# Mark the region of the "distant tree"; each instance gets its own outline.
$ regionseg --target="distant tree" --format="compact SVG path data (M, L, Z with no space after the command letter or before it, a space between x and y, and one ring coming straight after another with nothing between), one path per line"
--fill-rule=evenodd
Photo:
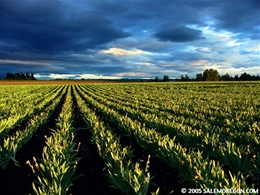
M13 73L8 72L7 74L6 72L6 79L13 79L13 75L14 77Z
M186 73L184 77L184 75L181 75L181 81L189 81L190 79L188 75Z
M31 80L36 80L36 78L35 78L33 73L31 71Z
M36 80L36 79L31 71L31 73L17 73L19 72L15 73L11 73L9 72L7 73L6 74L6 79L9 80Z
M233 77L231 76L227 73L221 76L219 74L217 70L211 69L205 69L203 73L199 73L197 74L195 79L193 78L189 78L187 74L184 76L185 75L181 75L181 77L180 81L220 81L218 80L227 81L245 81L256 80L260 80L260 76L258 73L255 77L255 75L251 75L245 72L241 74L241 76L236 75Z
M26 80L26 74L20 73L20 76L21 80Z
M196 81L203 81L203 77L202 73L198 73L196 76Z
M251 79L252 80L260 80L260 75L255 75L257 76L253 75Z
M159 82L159 77L157 75L155 78L155 82Z
M238 75L235 75L234 80L236 81L240 80L239 79Z
M164 75L163 80L165 82L171 81L170 80L168 75Z
M226 74L221 76L221 80L224 81L230 81L234 79L227 73Z
M204 81L219 81L220 77L218 71L214 69L206 69L203 73L203 75L202 76Z
M252 80L252 76L251 75L246 73L245 71L243 74L242 73L239 80L245 81L246 80Z
M191 79L189 77L186 73L185 75L185 80L188 81Z
M14 74L14 78L15 80L19 80L21 78L21 74L17 72L17 73Z

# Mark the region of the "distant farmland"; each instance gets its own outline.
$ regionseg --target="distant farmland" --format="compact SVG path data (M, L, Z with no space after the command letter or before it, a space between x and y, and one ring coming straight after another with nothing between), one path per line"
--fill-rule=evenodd
M113 195L126 194L181 194L185 188L187 194L208 194L214 189L231 189L240 190L241 194L258 194L260 183L260 82L239 82L145 83L110 83L79 81L2 81L0 88L0 191L9 194L71 194L75 195L88 194L96 195L105 194ZM228 191L221 194L235 194Z

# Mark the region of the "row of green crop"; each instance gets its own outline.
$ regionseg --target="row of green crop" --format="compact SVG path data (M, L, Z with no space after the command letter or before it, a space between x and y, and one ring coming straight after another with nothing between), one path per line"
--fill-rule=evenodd
M33 158L33 162L27 161L30 166L37 177L38 181L32 183L35 194L40 195L63 195L67 194L69 188L74 180L80 176L75 174L77 162L81 159L75 155L77 155L79 144L77 148L77 146L74 134L75 131L73 121L74 123L73 114L73 104L71 90L71 86L67 86L67 92L61 113L57 119L56 126L52 131L52 135L50 137L46 137L46 146L43 148L42 159Z
M0 152L0 164L3 170L4 169L5 169L11 159L14 163L18 165L19 161L18 163L15 158L16 154L20 148L28 142L40 126L44 125L47 121L47 120L59 103L62 97L62 96L65 92L65 88L63 87L59 89L63 91L62 92L58 91L52 97L52 98L56 97L53 99L51 104L44 109L39 113L30 118L28 122L26 123L25 128L26 129L21 129L17 130L14 134L7 137L2 140L1 139ZM56 95L59 94L59 96Z
M111 86L107 91L100 86L88 85L88 91L92 91L99 96L105 97L109 100L131 108L135 110L140 110L144 113L152 114L153 113L156 117L171 120L173 116L179 116L177 121L173 122L185 123L185 125L190 125L199 129L211 129L215 126L214 131L219 130L219 131L228 130L227 131L235 129L241 132L251 131L250 127L257 121L259 121L260 110L259 109L260 94L255 87L244 94L238 93L244 89L239 87L238 89L227 86L226 88L232 92L224 93L220 89L213 94L208 91L196 91L196 94L193 89L191 95L187 89L186 94L179 93L182 90L175 89L165 91L152 89L153 96L158 97L152 101L146 98L152 92L147 92L146 88L142 87L142 93L126 94L124 91L128 89L128 85L122 85L127 88L124 90L120 90L120 84L117 90L113 90ZM189 119L193 120L191 125ZM149 85L147 89L151 89ZM197 120L197 124L193 123ZM167 86L172 86L168 84Z
M149 187L151 178L150 174L148 170L149 164L149 157L144 170L141 169L138 162L134 163L132 159L133 159L133 151L128 147L121 147L119 139L113 133L111 129L106 125L96 116L95 112L88 107L88 103L76 92L75 93L76 98L80 109L83 114L84 119L87 125L93 136L92 140L97 146L100 155L103 159L107 167L109 175L109 181L114 187L118 189L123 193L130 195L137 195L135 194L143 195L147 194ZM151 194L159 194L159 187L156 192Z
M87 90L86 92L98 101L108 106L112 109L118 111L122 115L126 115L132 118L133 121L139 120L143 123L149 128L155 128L159 132L164 134L164 135L168 134L172 137L176 136L176 141L184 146L188 147L192 147L201 151L205 154L212 158L217 159L223 164L227 166L233 173L237 173L240 171L250 171L254 173L259 171L260 164L259 157L260 145L259 140L256 136L260 134L260 129L255 125L255 131L248 131L247 134L248 134L242 146L237 146L232 140L239 140L241 143L241 133L234 134L230 139L230 135L225 134L214 131L210 133L208 131L204 132L203 131L192 128L192 124L188 126L178 123L177 120L172 121L168 120L162 120L159 118L153 116L155 115L143 114L139 111L125 106L119 102L116 103L106 100L110 98L103 97L103 99L101 95L96 95ZM177 118L180 116L176 116Z
M248 119L252 116L257 118L259 110L256 106L259 102L259 91L257 90L260 85L253 84L251 87L240 85L240 89L235 85L231 84L224 87L217 88L217 90L212 93L209 86L205 89L201 90L194 86L188 88L180 85L168 84L155 86L151 85L126 85L88 85L88 89L100 92L108 97L123 101L127 99L131 106L135 106L136 105L143 109L146 108L152 109L152 108L163 111L169 111L169 113L178 114L185 114L186 107L195 114L207 115L206 119L209 120L207 114L211 113L215 115L222 110L225 117L226 116L232 114L232 116L243 119ZM228 103L229 107L222 107ZM203 108L200 104L204 104ZM247 114L248 110L251 112ZM242 113L237 113L239 111ZM129 91L133 90L133 92Z
M44 96L40 96L41 92L37 91L39 94L35 93L29 94L29 88L25 88L23 92L15 99L6 99L8 100L8 104L4 105L1 106L1 112L3 112L0 122L0 139L8 135L8 131L18 125L22 122L25 121L30 118L30 116L40 111L49 104L50 101L58 95L61 90L61 87L57 87L55 88L51 88Z
M239 123L234 124L235 122L230 121L228 118L232 118L232 115L227 118L225 117L218 113L212 113L214 116L204 116L204 120L198 118L196 113L186 108L185 113L181 113L182 109L181 108L177 108L171 113L159 110L157 106L153 106L157 108L149 108L148 106L154 105L161 101L153 102L144 102L146 106L141 106L133 104L129 100L126 96L125 99L121 100L116 96L112 94L104 94L96 92L91 93L91 87L93 86L88 86L88 94L94 94L101 102L103 98L104 100L110 102L115 105L120 105L121 110L127 109L137 113L138 120L142 120L146 121L157 120L155 124L159 123L163 123L168 122L167 127L169 123L179 124L181 126L190 127L195 130L203 130L203 132L215 132L228 135L229 137L231 131L235 130L240 131L235 134L242 133L250 133L255 129L259 131L259 129L257 125L257 121L253 120L249 123L247 120L243 120ZM206 112L211 112L206 108L202 108L205 107L205 102L201 102L201 104L197 106L201 111ZM223 103L222 107L229 107L234 108L230 105L224 105ZM259 111L254 113L255 116L259 114ZM172 104L179 104L174 101L172 101ZM208 105L212 105L212 102L207 102ZM224 109L220 112L224 113ZM212 123L208 122L212 119ZM243 132L239 130L243 128ZM195 103L199 104L198 101Z
M117 128L123 131L127 134L132 136L138 141L140 145L147 149L149 152L157 154L159 157L172 167L180 170L182 177L186 179L190 184L190 185L195 187L212 188L216 187L223 188L244 188L248 187L245 182L246 177L245 179L240 172L235 175L229 172L228 176L223 170L221 165L215 160L211 160L207 157L203 157L201 151L191 148L188 150L180 144L175 141L176 138L170 139L168 135L163 136L159 134L155 131L146 127L142 124L137 121L133 121L127 115L123 116L114 110L103 104L101 104L94 99L87 95L82 93L82 94L86 98L88 102L91 102L92 106L99 110L100 113L102 113L103 117L108 119L110 123L112 123L117 126ZM81 90L87 93L86 89L81 88Z
M32 107L27 106L28 103L35 105L42 101L42 98L46 97L52 93L60 87L58 86L52 86L54 87L46 86L44 87L35 85L37 86L20 86L18 89L17 85L15 88L14 86L10 89L8 90L7 86L2 86L0 87L0 91L3 95L0 99L0 107L4 109L0 111L0 118L6 118L16 113L17 113L17 108L27 109L31 109Z
M260 128L257 121L252 121L252 123L248 125L247 121L241 120L241 123L247 123L237 128L238 125L231 124L227 119L223 120L227 123L226 127L220 127L220 125L217 121L214 125L205 125L205 121L199 120L193 118L194 113L189 113L190 118L185 118L185 116L176 115L159 112L159 113L154 110L150 110L150 113L145 113L148 108L143 108L139 109L128 104L128 101L117 101L117 97L112 94L103 95L100 91L106 91L96 89L92 90L93 86L88 86L88 90L86 92L98 101L107 105L111 108L117 110L120 114L124 115L126 114L134 120L137 120L147 125L145 127L154 128L161 133L170 135L171 137L176 136L176 141L180 142L184 146L197 148L201 150L206 154L220 160L224 164L228 166L233 172L258 169L255 171L259 172L259 159L260 143L258 137L260 133ZM229 106L233 109L231 105L223 105L223 107ZM222 118L221 116L215 115L216 118ZM244 132L239 130L244 128ZM205 109L199 108L205 112ZM202 103L199 107L203 107ZM247 125L247 129L243 127ZM211 102L207 103L211 105Z

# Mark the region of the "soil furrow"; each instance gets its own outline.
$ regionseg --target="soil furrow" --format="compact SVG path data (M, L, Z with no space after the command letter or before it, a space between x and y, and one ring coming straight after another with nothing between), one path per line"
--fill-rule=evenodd
M76 130L76 140L81 143L78 154L81 159L78 163L76 171L76 175L83 175L76 180L73 185L69 190L69 194L78 195L84 195L88 194L95 195L120 195L121 193L120 191L110 187L110 183L106 179L107 171L103 169L106 167L102 159L99 155L95 144L91 140L91 134L90 130L86 128L86 125L81 115L81 113L77 105L75 96L73 94L74 118L74 126Z
M178 173L178 170L175 170L168 166L155 155L150 155L150 159L149 170L150 174L155 177L151 181L152 183L149 189L149 195L152 192L156 191L159 186L160 188L160 194L169 194L173 189L175 193L180 193L181 188L183 187L187 187L183 181L180 177ZM134 149L134 155L133 162L136 162L138 159L142 161L139 161L141 167L145 168L149 153L149 152L140 146L134 138L127 135L121 132L118 127L117 124L113 123L104 116L102 112L101 112L93 105L89 105L90 108L96 112L96 115L98 115L102 121L110 127L116 135L120 137L120 144L124 147L131 146L132 149ZM84 99L85 99L82 95L80 96Z
M63 103L65 100L65 96L64 94L61 100L47 121L42 127L38 128L33 136L30 141L19 150L16 155L16 160L19 162L20 166L16 166L11 160L5 170L0 170L0 190L1 194L6 195L14 194L17 195L25 195L34 194L32 187L32 181L37 179L35 175L32 172L31 168L24 163L28 160L32 161L32 157L41 158L42 156L43 147L45 146L45 135L50 137L51 131L49 130L55 127L56 119L59 115L61 111Z

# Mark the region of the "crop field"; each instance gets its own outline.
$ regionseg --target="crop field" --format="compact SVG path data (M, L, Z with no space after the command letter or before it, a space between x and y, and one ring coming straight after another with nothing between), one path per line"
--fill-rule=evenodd
M57 83L33 83L29 84L25 82L21 85L4 83L0 87L0 194L7 195L11 194L22 195L36 194L61 195L67 194L78 195L110 195L181 194L181 190L186 189L186 193L199 194L205 194L213 189L231 189L240 190L241 194L258 194L260 185L260 82L200 82L182 83L178 82L160 83ZM231 192L223 192L218 194L235 194Z

